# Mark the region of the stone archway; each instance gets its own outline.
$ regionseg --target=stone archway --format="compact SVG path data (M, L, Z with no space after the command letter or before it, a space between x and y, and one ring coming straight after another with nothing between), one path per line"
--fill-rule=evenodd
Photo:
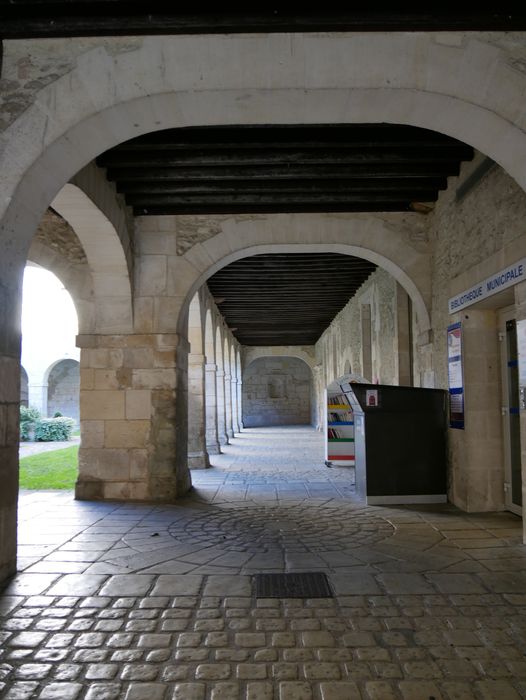
M491 156L511 174L521 186L526 187L526 143L523 102L525 76L517 69L513 45L497 34L490 43L485 36L456 34L445 41L431 34L397 35L379 33L364 36L292 35L265 37L224 36L167 38L148 37L113 52L93 40L87 52L73 57L66 73L35 94L30 106L2 133L0 227L0 308L9 310L1 328L0 397L12 419L19 406L19 301L22 271L30 241L43 212L62 187L75 173L104 149L147 131L192 124L261 123L337 123L386 121L425 127L459 138ZM1 504L7 533L0 552L0 578L9 574L13 567L16 485L16 446L13 441L3 445L6 460L0 474L6 490ZM425 280L418 287L416 262L426 259L407 246L416 264L412 275L401 265L398 280L406 288L418 312L421 331L427 332ZM201 248L180 265L180 282L184 299L191 283L234 249L217 254L205 248L203 268L193 266ZM242 71L240 58L247 49L259 58ZM373 253L388 261L392 259L383 249ZM13 47L9 46L3 62L9 64ZM109 348L97 347L95 351L109 352ZM305 241L300 231L296 243Z
M416 250L405 241L402 234L396 235L381 218L369 218L368 222L362 216L294 215L272 215L249 222L226 218L222 224L222 232L194 247L199 247L204 254L198 256L193 249L186 254L178 264L181 274L177 281L177 293L187 300L180 315L179 330L184 333L184 320L187 306L191 297L211 275L226 265L242 258L260 254L277 253L314 253L329 252L351 255L367 259L385 269L405 288L413 302L421 334L427 333L431 327L429 309L430 291L430 257ZM311 242L307 243L298 240L300 229Z
M57 412L67 417L74 418L77 424L80 422L79 401L80 377L80 366L78 361L65 358L54 363L47 371L44 380L47 385L47 411L50 418Z
M72 227L79 239L86 254L87 264L92 277L94 298L93 307L92 332L105 333L119 333L130 332L133 326L132 295L130 273L122 243L113 224L101 210L77 185L66 184L52 201L53 207Z

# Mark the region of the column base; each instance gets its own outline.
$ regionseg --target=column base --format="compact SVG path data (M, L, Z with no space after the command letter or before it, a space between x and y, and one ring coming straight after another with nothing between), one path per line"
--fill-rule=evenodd
M206 445L207 453L209 455L214 454L221 454L220 446L219 443L215 442L214 443Z
M188 453L187 464L190 469L205 469L210 467L210 463L209 458L207 452L195 452L193 453Z

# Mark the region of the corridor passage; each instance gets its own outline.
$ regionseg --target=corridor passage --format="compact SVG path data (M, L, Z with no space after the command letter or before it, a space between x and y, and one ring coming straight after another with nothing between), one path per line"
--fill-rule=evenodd
M512 700L526 697L526 548L521 544L522 520L511 513L464 514L452 506L366 507L354 494L351 468L325 468L321 435L308 427L247 429L213 459L212 469L191 472L195 489L188 498L172 505L75 502L70 492L23 492L19 500L19 573L0 597L1 632L0 696L8 700L34 698L65 700L302 700ZM255 598L253 573L326 572L335 594L333 598L309 599Z

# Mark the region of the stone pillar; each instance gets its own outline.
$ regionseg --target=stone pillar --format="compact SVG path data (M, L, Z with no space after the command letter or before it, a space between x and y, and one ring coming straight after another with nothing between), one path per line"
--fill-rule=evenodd
M314 393L314 397L313 401L314 405L313 412L313 423L317 431L323 431L326 418L327 409L325 397L326 391L323 369L323 365L317 364L312 370Z
M236 404L237 412L237 420L239 428L239 433L243 430L242 407L242 382L241 377L238 377L237 382L237 400Z
M519 388L524 387L524 373L521 369L526 366L526 359L524 351L526 343L522 340L526 337L526 281L515 286L514 290L515 294L515 304L517 327L518 355L519 363ZM523 409L520 403L521 398L519 395L520 417L521 466L522 478L522 495L523 543L526 543L526 519L525 515L526 505L526 410Z
M0 581L4 581L16 572L17 529L17 510L19 477L18 466L20 382L21 371L20 360L20 332L21 290L23 270L23 260L18 268L8 254L9 245L5 257L0 259L0 331L0 515Z
M205 429L205 357L201 354L190 353L188 358L188 466L192 469L200 469L209 467L210 465L206 448Z
M216 394L217 404L217 416L218 438L220 445L224 445L229 443L226 425L226 414L225 391L225 371L217 369L216 374L216 384L217 390Z
M493 310L479 311L468 309L460 315L451 317L451 324L460 319L462 323L462 346L464 385L465 430L449 429L450 473L449 496L453 503L468 512L502 510L504 500L503 486L504 480L502 457L502 428L500 388L500 355L498 342L497 317Z
M217 381L216 377L217 367L216 363L206 363L205 368L205 402L206 446L207 454L220 454L220 446L218 436L217 390Z
M234 434L240 432L241 428L239 424L238 397L238 380L236 377L232 377L231 382L232 404L232 412L233 428Z
M0 539L0 582L5 580L16 572L17 525L18 473L19 419L20 381L20 361L15 357L6 354L0 355L0 479L2 485L0 489L0 531L3 535Z
M192 485L185 460L176 460L177 439L186 448L186 422L182 419L176 428L176 384L180 390L180 401L185 401L181 367L177 366L176 354L181 341L176 334L132 334L128 335L78 335L77 343L81 350L81 384L80 388L81 444L79 455L79 474L76 486L76 497L82 499L149 500L170 502L184 493Z
M233 421L231 376L229 373L225 373L224 379L225 383L225 409L226 431L228 438L230 439L234 437Z
M396 331L398 376L398 384L401 386L410 386L413 384L412 377L412 359L410 306L408 294L400 284L396 282L397 312L397 327Z
M37 409L42 417L46 417L48 412L48 384L36 383L30 382L28 385L28 404L29 406Z

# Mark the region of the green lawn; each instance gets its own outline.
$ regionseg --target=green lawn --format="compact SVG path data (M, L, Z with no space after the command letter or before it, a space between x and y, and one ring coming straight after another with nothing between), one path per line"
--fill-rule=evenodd
M73 489L77 478L78 468L78 445L25 457L20 459L20 488L37 490L52 489Z

